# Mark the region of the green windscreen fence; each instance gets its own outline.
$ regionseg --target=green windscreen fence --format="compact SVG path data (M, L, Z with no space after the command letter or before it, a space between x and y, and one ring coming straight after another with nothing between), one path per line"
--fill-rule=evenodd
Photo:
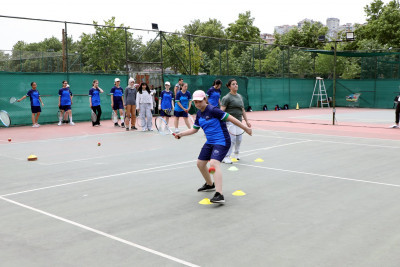
M244 97L245 107L251 106L253 111L262 110L263 106L267 105L268 109L272 109L277 105L282 106L286 104L293 109L298 103L300 108L309 108L315 85L319 89L319 84L316 84L316 79L300 79L278 78L249 77L237 76L178 75L164 75L164 81L171 81L171 88L177 83L179 78L183 78L188 85L189 91L193 92L199 89L206 91L212 86L214 79L221 79L223 83L222 92L222 96L229 92L225 85L229 79L237 79L239 86L239 93ZM367 80L348 80L338 79L336 82L336 106L341 107L347 107L349 104L345 97L355 93L361 93L358 107L371 108L393 108L393 101L400 91L400 80L396 79L390 80L391 79L378 80L373 79ZM327 96L333 98L333 81L329 79L323 81L327 92ZM315 95L312 107L317 106Z
M103 119L109 119L111 112L111 104L109 92L114 85L114 79L117 77L121 79L121 85L124 89L127 84L127 76L123 75L71 73L69 75L62 73L32 73L10 72L0 72L0 109L5 110L11 115L12 125L24 125L31 124L31 114L29 97L20 103L9 104L10 97L22 98L28 91L32 81L36 82L44 103L39 123L52 123L57 122L58 100L58 91L61 87L62 81L67 80L74 95L72 109L74 121L90 121L90 112L88 94L94 79L99 80L100 87L105 91L101 96L102 115ZM222 90L222 95L226 95L229 91L225 85L229 79L237 79L239 87L239 92L244 98L245 107L251 106L254 111L261 110L265 104L271 110L277 105L282 106L288 104L292 110L298 103L300 108L308 108L316 83L315 79L264 78L260 77L230 76L190 75L164 75L163 80L171 82L171 89L177 83L179 78L183 78L188 85L189 90L192 94L195 90L202 90L206 92L212 85L214 80L221 79L223 83ZM359 108L393 108L393 100L399 93L400 80L396 79L347 80L338 79L336 85L336 106L343 107L350 105L345 96L355 93L360 93ZM333 96L333 80L323 80L329 98ZM316 100L311 106L317 106Z
M73 99L72 112L74 121L89 121L91 113L88 94L92 87L92 83L95 79L99 81L99 87L105 91L101 96L102 117L109 120L111 116L111 101L109 93L114 84L114 79L118 77L121 81L121 87L125 88L127 84L127 75L93 74L70 73L69 75L63 73L40 73L0 72L0 110L4 110L8 112L12 121L12 125L22 125L31 124L31 110L29 97L22 101L10 105L9 98L14 96L18 99L25 95L31 89L30 82L36 82L38 90L44 103L39 120L41 124L57 122L58 100L58 92L62 85L62 80L67 80L74 96Z

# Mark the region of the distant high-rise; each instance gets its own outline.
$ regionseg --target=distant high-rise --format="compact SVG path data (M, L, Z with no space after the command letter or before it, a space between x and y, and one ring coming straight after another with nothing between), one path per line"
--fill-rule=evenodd
M328 28L328 32L327 34L330 39L336 38L338 33L340 29L340 20L337 18L327 18L326 23Z

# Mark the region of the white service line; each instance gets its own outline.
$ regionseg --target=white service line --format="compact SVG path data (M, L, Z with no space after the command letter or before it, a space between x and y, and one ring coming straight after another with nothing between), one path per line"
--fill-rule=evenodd
M66 183L55 185L39 188L28 190L2 195L0 197L4 197L21 194L31 192L38 191L46 189L54 188L64 186L81 183L98 180L103 179L130 174L139 172L152 171L155 169L160 169L168 167L190 163L197 161L198 160L192 160L190 161L182 162L178 163L165 165L161 166L148 168L139 170L132 171L108 175L98 177L90 178L82 180Z
M0 197L2 200L30 210L50 217L55 219L75 226L80 228L97 234L108 238L122 243L139 249L161 257L165 258L184 265L194 267L199 266L188 262L174 257L157 251L129 241L101 231L84 225L67 219L50 213L44 211L9 199L8 198Z
M276 171L286 172L299 174L303 174L313 176L325 177L326 178L342 180L357 182L373 184L388 186L395 187L400 187L400 185L394 184L376 182L365 180L364 180L349 178L334 176L321 174L311 173L306 172L289 170L277 168L259 166L247 164L237 163L235 163L235 165L239 165L257 168L266 169Z

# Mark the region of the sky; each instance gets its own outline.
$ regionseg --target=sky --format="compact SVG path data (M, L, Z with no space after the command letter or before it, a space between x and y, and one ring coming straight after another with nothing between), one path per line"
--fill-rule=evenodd
M371 4L372 0L334 0L330 1L320 0L281 0L277 1L259 0L232 0L228 1L208 0L195 1L169 0L132 1L122 0L107 1L101 0L70 0L66 1L42 0L15 0L13 1L3 1L0 10L0 15L88 23L96 21L100 24L104 24L104 20L109 20L112 16L116 17L117 25L123 24L132 28L143 29L151 29L151 23L157 23L160 30L169 32L182 31L184 25L188 25L195 20L206 21L210 18L220 20L225 28L238 19L238 14L250 11L254 21L254 25L258 27L262 33L274 33L274 26L285 25L294 25L306 18L321 22L326 25L326 18L332 17L340 19L340 24L351 23L364 23L366 19L364 7ZM0 50L11 50L16 41L35 42L54 36L61 39L64 23L48 23L4 18L0 17ZM68 34L76 41L82 33L93 33L93 27L72 25L68 24L67 28ZM142 35L146 41L155 37L154 32L138 31L133 33ZM390 0L384 0L385 4Z

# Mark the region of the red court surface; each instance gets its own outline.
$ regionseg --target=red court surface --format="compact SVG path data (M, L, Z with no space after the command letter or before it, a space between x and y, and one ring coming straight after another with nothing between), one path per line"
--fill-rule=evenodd
M289 132L319 134L338 136L343 136L367 138L374 138L394 140L400 140L400 129L393 129L389 128L391 119L394 119L394 110L337 108L336 113L338 117L347 115L352 117L348 120L343 122L339 120L336 125L332 125L332 108L312 108L310 109L248 112L247 115L254 129ZM120 132L125 132L124 128L115 127L109 119L108 121L102 121L102 126L98 127L92 127L90 122L80 122L73 126L66 124L59 126L55 123L42 126L38 128L33 128L30 126L24 126L4 128L0 128L0 143L7 143L9 138L14 142L26 142L36 140L41 140L90 135L99 135ZM379 115L378 119L370 122L365 120L374 113ZM186 127L182 119L179 124L181 131ZM380 122L379 117L383 115L384 116Z

